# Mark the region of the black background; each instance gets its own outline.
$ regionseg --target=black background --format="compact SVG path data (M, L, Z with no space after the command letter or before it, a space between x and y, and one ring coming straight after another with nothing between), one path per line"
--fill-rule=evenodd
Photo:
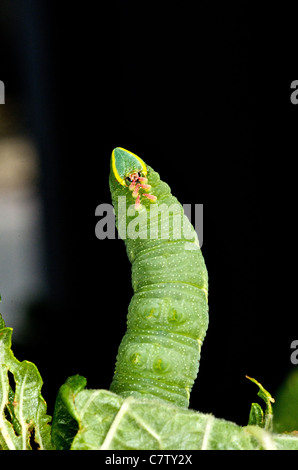
M256 400L257 387L245 379L246 374L256 378L274 394L290 370L290 343L297 338L295 210L296 194L295 141L297 108L290 102L290 83L298 77L294 69L295 55L293 38L295 19L289 8L261 11L260 7L253 8L246 2L224 4L179 2L143 2L121 1L79 3L19 0L7 7L8 22L2 64L2 77L8 94L13 94L21 102L25 124L37 141L40 157L44 231L46 246L45 270L49 286L49 297L31 307L27 345L14 345L16 357L36 362L44 381L43 393L51 415L58 388L68 376L78 373L87 377L89 388L108 388L112 378L117 349L124 332L128 304L132 295L129 264L122 240L98 240L95 235L95 210L98 204L110 202L108 179L110 154L114 147L121 146L137 154L153 167L170 186L181 203L204 203L204 237L202 249L209 273L210 326L203 347L199 375L191 396L191 407L245 425L247 421L251 402Z

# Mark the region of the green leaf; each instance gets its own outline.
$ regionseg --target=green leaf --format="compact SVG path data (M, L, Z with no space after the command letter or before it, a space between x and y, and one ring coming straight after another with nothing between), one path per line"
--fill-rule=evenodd
M0 316L0 330L4 328L5 328L5 323L3 319L1 313ZM0 303L1 301L1 295L0 297Z
M264 427L264 413L261 407L258 403L252 403L249 418L248 425L256 425L262 427Z
M275 434L257 426L248 426L243 429L252 436L254 445L256 450L298 450L298 435Z
M28 361L19 361L15 358L11 349L11 344L12 328L6 328L0 315L0 324L2 327L0 330L0 445L1 449L15 450L48 449L52 449L49 423L51 419L46 413L47 409L46 404L41 395L41 388L43 383L37 368L34 364Z
M217 419L212 416L174 406L160 400L138 399L131 397L124 399L108 391L102 390L84 390L78 394L75 400L79 425L79 431L72 444L72 449L79 450L87 449L98 450L145 450L174 449L178 450L201 449L231 449L252 448L250 436L233 423Z
M74 438L70 448L74 450L215 450L290 449L298 449L298 438L293 436L282 436L271 433L257 426L241 427L231 422L216 418L209 414L205 414L175 406L161 400L135 398L131 396L125 399L107 390L83 390L76 394L69 393L64 395L65 401L69 401L68 405L72 412L78 424L78 431Z
M255 424L262 427L266 430L272 430L273 424L273 414L272 405L275 401L271 395L256 379L246 376L249 380L256 384L259 388L257 395L266 403L265 416L262 409L260 405L253 403L251 409L249 419L249 424Z
M72 442L78 430L78 424L75 418L74 400L76 395L86 387L86 379L81 376L77 375L68 378L64 385L60 387L56 400L52 425L52 442L57 450L69 450Z
M298 431L298 405L297 407L298 399L298 369L296 366L290 373L286 378L286 379L279 389L276 394L276 403L274 409L274 430L281 432L285 432Z

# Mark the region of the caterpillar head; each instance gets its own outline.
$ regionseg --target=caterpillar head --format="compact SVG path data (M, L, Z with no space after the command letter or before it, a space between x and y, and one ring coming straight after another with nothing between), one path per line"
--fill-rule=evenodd
M140 211L141 205L141 198L145 197L151 201L156 202L156 196L148 193L152 187L148 183L146 176L147 176L147 167L143 160L139 157L131 152L120 147L116 147L112 153L112 167L114 175L119 184L127 188L132 192L132 196L136 199L135 204L135 209Z

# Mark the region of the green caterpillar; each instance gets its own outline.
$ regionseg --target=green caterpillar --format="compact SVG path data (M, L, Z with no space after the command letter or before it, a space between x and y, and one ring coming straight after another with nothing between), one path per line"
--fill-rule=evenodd
M116 217L116 226L124 239L129 259L132 264L132 284L134 293L128 309L127 330L119 347L114 376L109 390L124 396L149 396L169 401L183 407L188 407L190 392L198 372L201 346L208 326L208 275L196 233L184 213L182 206L172 194L168 185L160 180L159 175L136 155L122 148L115 148L112 153L109 183Z

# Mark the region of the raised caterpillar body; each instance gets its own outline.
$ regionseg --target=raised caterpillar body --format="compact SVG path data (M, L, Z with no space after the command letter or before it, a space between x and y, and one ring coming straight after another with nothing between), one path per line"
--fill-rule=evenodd
M184 213L183 208L171 193L168 185L160 180L159 175L138 157L124 149L117 148L112 152L110 179L110 187L115 211L117 228L125 219L127 228L130 222L144 219L142 238L125 238L127 253L132 265L132 283L134 291L128 310L127 329L119 348L114 376L110 388L114 392L124 396L132 395L157 397L184 407L188 406L190 392L198 372L201 346L208 326L208 307L207 303L208 275L196 234ZM170 227L166 238L160 237L163 221L162 214L157 209L163 206L174 210L169 215ZM178 218L187 230L177 238L172 222ZM118 212L119 196L126 196L124 210ZM150 238L152 230L159 234L155 239Z

